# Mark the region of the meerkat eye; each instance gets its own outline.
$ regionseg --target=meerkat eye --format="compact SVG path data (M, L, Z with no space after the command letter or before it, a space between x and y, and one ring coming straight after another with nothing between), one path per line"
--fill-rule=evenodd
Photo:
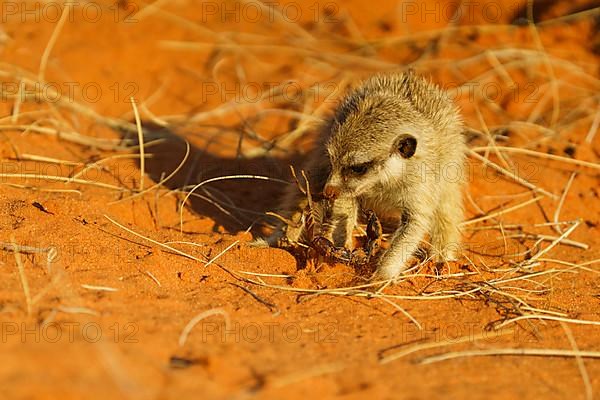
M369 169L372 163L368 162L367 163L359 164L350 166L349 169L353 174L360 176L364 175Z

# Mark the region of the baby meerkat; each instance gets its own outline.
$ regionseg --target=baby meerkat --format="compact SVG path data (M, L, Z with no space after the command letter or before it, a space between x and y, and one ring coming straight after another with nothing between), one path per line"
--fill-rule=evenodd
M304 167L313 194L322 194L323 199L314 202L316 221L322 235L338 246L353 247L352 233L355 227L359 210L373 210L377 216L393 221L395 228L390 244L379 260L374 279L393 279L404 270L426 234L430 234L432 250L437 261L456 260L460 239L459 225L463 219L462 188L466 147L461 116L457 108L439 87L412 72L399 74L374 76L347 94L337 108L333 116L323 124L317 142ZM306 232L302 203L306 198L294 187L290 187L284 198L284 215L297 225L284 231L278 230L266 241L272 245L285 234L290 241L299 241Z

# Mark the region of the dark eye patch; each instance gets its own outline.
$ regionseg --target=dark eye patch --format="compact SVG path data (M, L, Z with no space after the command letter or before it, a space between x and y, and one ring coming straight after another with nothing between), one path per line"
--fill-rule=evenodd
M367 163L358 164L347 167L347 171L348 171L353 174L359 176L366 174L373 164L373 162L365 162Z

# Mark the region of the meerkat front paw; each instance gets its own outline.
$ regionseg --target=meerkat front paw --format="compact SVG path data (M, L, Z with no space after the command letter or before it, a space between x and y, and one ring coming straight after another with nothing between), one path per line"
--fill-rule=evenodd
M459 257L458 256L458 250L453 249L449 249L444 251L439 254L438 255L438 261L443 262L448 262L457 261Z
M400 276L401 272L406 268L402 265L386 262L383 259L383 263L378 266L375 272L370 279L370 281L375 282L394 280Z
M338 198L325 200L327 211L324 215L322 226L321 236L325 237L332 242L337 247L343 247L349 250L353 250L354 246L353 231L355 227L357 219L358 205L356 199L352 197L340 197Z
M266 248L271 247L268 238L258 237L252 240L253 241L248 242L248 246L255 248Z
M460 250L458 245L447 245L440 249L433 249L433 254L435 262L441 263L457 261L459 258Z
M257 237L248 243L249 247L259 248L278 247L279 244L282 238L285 236L283 231L279 229L274 232L270 235L266 237Z

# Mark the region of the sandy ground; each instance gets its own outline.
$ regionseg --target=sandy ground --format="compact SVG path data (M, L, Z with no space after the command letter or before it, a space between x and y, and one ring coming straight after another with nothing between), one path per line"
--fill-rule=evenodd
M1 113L0 262L0 399L21 399L322 398L521 398L536 399L590 398L600 395L600 280L598 276L600 253L600 133L599 10L595 1L536 1L532 12L536 25L528 24L528 7L524 1L483 1L457 8L457 2L362 2L206 2L157 0L152 4L137 2L1 2L0 44ZM368 278L347 265L310 262L305 265L283 250L250 248L246 242L269 229L263 212L275 210L291 164L298 165L313 139L313 120L328 113L348 85L374 72L398 70L409 65L447 88L463 111L469 131L470 148L463 257L438 271L427 261L377 296L362 290L343 289ZM186 192L209 178L258 174L271 179L237 178L198 186L182 208ZM142 167L132 97L144 131ZM545 354L484 355L502 348ZM434 355L461 356L443 360Z

